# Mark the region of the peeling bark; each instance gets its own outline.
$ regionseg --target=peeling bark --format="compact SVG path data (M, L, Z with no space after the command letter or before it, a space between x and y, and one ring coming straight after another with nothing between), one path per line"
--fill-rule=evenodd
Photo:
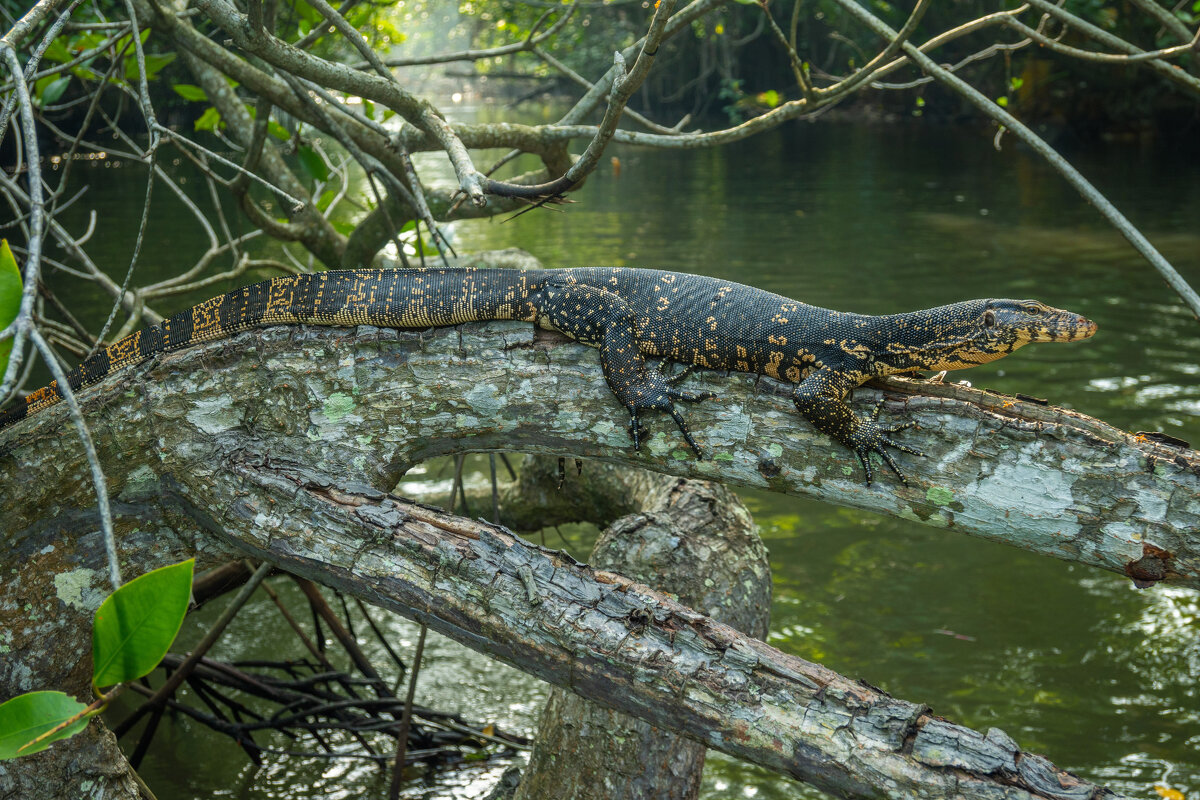
M273 328L199 346L112 376L82 398L113 490L123 560L146 570L194 552L226 558L233 548L386 606L558 686L839 795L858 797L1110 797L1111 792L1073 779L1037 756L1021 752L1003 732L978 733L934 717L925 709L780 652L622 577L592 570L490 526L462 520L383 494L408 467L428 457L470 450L509 449L587 457L808 495L905 516L1122 572L1134 560L1155 578L1196 586L1197 454L1140 440L1080 415L964 389L896 381L888 385L888 415L902 409L921 426L905 439L931 456L903 459L915 486L863 485L850 455L811 430L789 406L786 387L737 375L702 374L688 388L720 389L724 400L687 409L697 437L715 459L695 462L668 421L654 420L642 454L631 452L622 415L603 384L596 352L510 322L419 333L369 329ZM78 686L86 654L76 622L106 590L87 467L58 406L0 434L0 474L7 546L0 555L0 623L11 655L0 662L0 693ZM43 784L42 796L67 793Z

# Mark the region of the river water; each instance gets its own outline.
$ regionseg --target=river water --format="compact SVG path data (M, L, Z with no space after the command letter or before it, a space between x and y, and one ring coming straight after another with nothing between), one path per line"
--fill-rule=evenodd
M1031 393L1131 430L1159 430L1200 443L1200 327L1153 272L1057 175L1008 139L997 153L989 131L918 126L870 126L826 122L797 125L725 149L679 153L616 147L619 171L607 161L568 206L526 214L510 221L472 221L451 227L458 250L521 246L550 266L613 265L659 267L726 277L822 306L873 314L905 311L976 297L1031 297L1084 314L1100 324L1095 339L1070 346L1029 346L1010 358L956 376L999 391ZM1137 797L1156 797L1155 784L1200 794L1199 599L1194 592L1166 587L1139 590L1118 576L900 520L793 498L746 492L746 499L770 548L775 586L770 642L980 730L999 726L1024 746L1083 776ZM377 796L387 784L366 762L330 765L280 757L256 771L234 745L178 717L163 726L141 772L161 798L295 798ZM1194 285L1200 283L1200 159L1163 146L1118 144L1074 150L1065 142L1066 155L1151 237ZM419 703L532 734L545 687L521 674L432 635L418 690ZM783 778L712 752L702 792L705 799L822 797ZM266 604L241 616L215 655L232 660L302 654ZM406 798L482 797L507 764L479 762L407 786ZM167 263L190 244L179 225L153 226L144 263ZM115 197L108 214L134 215L142 198L138 181L114 180L115 169L94 192ZM417 634L413 625L380 612L402 654L411 653ZM565 530L572 553L585 559L594 531ZM435 489L447 483L433 468L417 478Z

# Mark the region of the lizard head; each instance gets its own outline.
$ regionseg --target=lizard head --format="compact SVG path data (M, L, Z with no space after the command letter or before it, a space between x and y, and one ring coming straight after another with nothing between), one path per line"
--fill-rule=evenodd
M1051 307L1033 300L990 299L970 301L896 317L895 338L884 346L883 372L894 372L906 368L949 370L966 368L997 360L1032 342L1069 342L1088 338L1096 332L1096 323L1075 313Z
M1013 350L1030 342L1071 342L1091 337L1098 330L1095 323L1075 313L1048 306L1036 300L1018 300L998 299L987 301L979 320L987 338L1000 343L1013 342Z
M1092 337L1098 326L1092 321L1072 312L1048 306L1036 300L991 299L962 304L966 313L951 327L940 348L941 363L930 365L931 369L958 369L989 362L1008 355L1026 344L1034 342L1070 342Z

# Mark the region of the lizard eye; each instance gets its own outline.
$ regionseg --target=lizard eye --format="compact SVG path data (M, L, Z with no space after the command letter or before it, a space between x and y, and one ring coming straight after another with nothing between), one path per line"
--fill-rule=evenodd
M984 327L991 328L996 325L996 318L994 312L989 310L984 314L983 321Z

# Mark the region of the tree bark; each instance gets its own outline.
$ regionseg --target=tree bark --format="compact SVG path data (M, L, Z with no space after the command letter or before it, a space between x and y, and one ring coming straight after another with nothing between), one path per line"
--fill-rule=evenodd
M764 639L768 629L771 588L769 561L748 510L731 491L719 484L676 478L609 465L590 464L586 481L588 493L620 498L642 510L616 520L597 541L590 563L677 596L678 601L754 637ZM548 698L528 766L516 794L517 800L561 799L686 800L698 796L706 748L698 742L656 728L649 724L555 687ZM552 486L555 481L542 469L540 484ZM526 468L520 484L529 485L528 475L539 471ZM593 505L585 498L583 509Z
M224 558L240 550L400 612L481 651L600 703L846 797L1110 797L1110 792L1073 779L995 730L982 734L936 718L924 708L780 652L620 576L594 571L488 525L462 520L384 494L410 465L431 456L469 450L512 449L582 456L812 495L996 538L1010 534L1028 548L1124 571L1131 548L1153 540L1162 579L1195 586L1196 454L1142 441L1081 415L955 388L896 382L888 395L922 426L908 441L932 456L904 460L916 485L864 487L850 456L814 432L790 409L784 388L740 376L701 375L689 388L721 388L725 401L688 408L697 436L715 459L695 462L669 423L655 420L641 455L631 452L622 418L600 376L597 353L509 322L417 333L360 329L272 328L198 346L114 375L82 398L114 493L122 559L145 570L196 553ZM8 545L0 555L0 623L10 655L0 665L0 695L48 686L83 691L87 655L78 615L91 613L107 589L87 467L58 407L0 434L0 477L7 488L3 510ZM71 795L78 787L43 785L26 773L35 796Z
M896 454L912 483L907 488L886 473L868 488L854 456L803 421L788 399L790 387L766 378L703 371L687 380L687 389L716 391L720 399L683 408L707 457L696 461L668 417L646 416L650 433L640 453L632 451L624 412L613 399L600 373L598 352L520 323L494 323L421 332L283 327L251 332L170 355L111 377L82 398L116 492L134 473L155 476L199 468L207 474L210 453L244 449L287 459L360 482L389 489L409 467L429 457L469 451L509 450L606 460L688 477L775 490L905 518L1124 574L1141 581L1200 586L1200 453L1134 436L1076 412L959 386L890 379L884 389L860 388L856 405L861 414L885 396L884 420L911 419L917 427L902 434L904 442L929 454L925 458ZM80 449L66 429L64 409L55 407L0 435L0 472L9 488L0 508L17 532L35 526L53 506L90 507L87 473L80 473Z

